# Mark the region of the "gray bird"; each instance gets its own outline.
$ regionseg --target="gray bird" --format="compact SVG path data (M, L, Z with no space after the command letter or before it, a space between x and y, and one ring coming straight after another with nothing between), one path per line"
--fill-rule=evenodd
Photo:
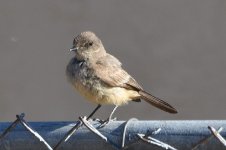
M121 105L126 104L130 101L140 102L142 99L152 105L160 109L169 113L177 113L176 109L166 102L162 100L143 90L143 88L137 83L135 79L128 74L122 67L121 63L118 59L111 55L107 53L100 39L92 32L87 31L79 34L73 41L73 47L69 50L74 52L75 56L71 59L66 69L66 73L68 80L75 88L79 93L92 102L98 104L95 110L90 114L88 118L92 117L93 114L100 108L102 104L110 104L115 106L109 117L104 123L108 123L111 119L113 114L117 107Z

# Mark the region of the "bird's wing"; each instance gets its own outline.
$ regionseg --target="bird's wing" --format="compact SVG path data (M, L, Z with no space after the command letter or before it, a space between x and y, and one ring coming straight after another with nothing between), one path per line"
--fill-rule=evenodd
M166 102L142 90L142 88L123 68L122 70L121 64L116 58L110 55L104 57L99 59L95 65L95 70L94 71L98 78L104 82L106 84L110 86L117 87L122 87L127 89L131 89L137 91L138 91L141 96L142 100L143 99L152 105L167 112L172 113L177 113L176 109ZM140 101L139 98L138 101Z
M107 56L101 58L96 62L95 67L96 69L94 71L98 78L99 78L105 83L111 86L123 87L129 89L137 90L138 91L142 89L142 88L136 81L136 80L131 77L121 66L121 64L119 60L113 56L109 54L105 55Z

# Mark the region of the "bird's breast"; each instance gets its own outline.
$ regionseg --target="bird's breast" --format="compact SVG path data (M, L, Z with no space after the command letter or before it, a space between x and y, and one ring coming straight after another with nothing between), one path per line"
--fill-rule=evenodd
M127 104L130 100L138 98L140 96L137 91L129 90L124 88L118 87L110 87L103 85L95 83L96 84L85 84L85 85L79 82L77 82L76 86L75 84L75 89L88 100L95 103L99 104L103 104L120 105Z
M137 91L135 91L119 87L113 87L108 85L96 76L92 69L89 68L85 62L80 62L72 61L68 64L66 72L69 82L74 86L77 91L87 99L95 103L100 104L105 104L122 105L128 103L128 101L136 98L140 96Z

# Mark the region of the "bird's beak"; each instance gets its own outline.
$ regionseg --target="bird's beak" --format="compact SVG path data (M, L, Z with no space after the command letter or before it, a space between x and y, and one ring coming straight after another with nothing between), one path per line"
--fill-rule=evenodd
M73 46L70 50L70 52L75 51L77 51L78 48L74 47Z

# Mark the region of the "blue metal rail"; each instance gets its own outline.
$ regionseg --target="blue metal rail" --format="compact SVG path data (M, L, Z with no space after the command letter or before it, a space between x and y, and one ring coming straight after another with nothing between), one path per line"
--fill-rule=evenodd
M177 149L184 150L198 149L213 150L217 150L226 149L224 137L226 137L226 121L214 120L210 120L202 121L204 120L188 121L140 121L133 119L126 122L124 121L112 121L104 127L99 129L100 123L97 121L87 121L85 117L76 122L31 122L27 123L23 118L23 114L22 116L17 116L17 120L13 123L12 122L0 123L0 150L10 149L15 150L36 150L44 149L42 150L60 149L69 150L73 149L86 150L105 149L103 150L111 149L109 150L118 149L133 149L140 150L151 149L155 150L168 149L173 150ZM75 125L82 122L84 124L70 136L68 133ZM68 135L66 140L62 140L66 135Z

